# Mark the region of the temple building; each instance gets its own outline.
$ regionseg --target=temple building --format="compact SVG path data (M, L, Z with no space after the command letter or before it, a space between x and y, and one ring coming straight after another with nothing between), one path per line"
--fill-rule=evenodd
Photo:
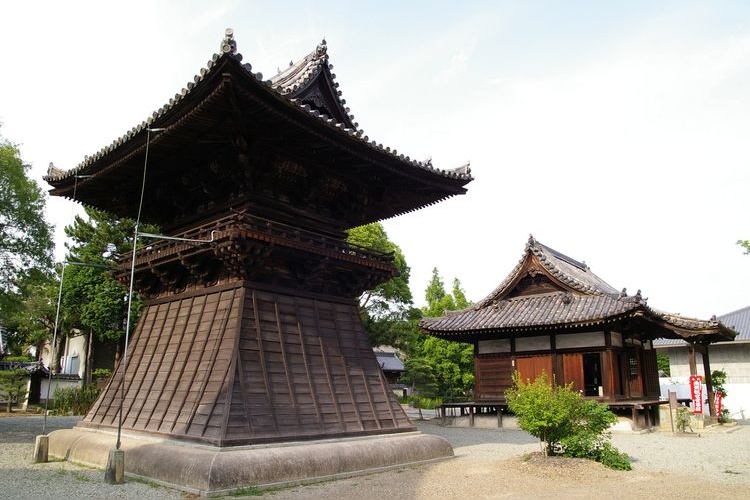
M89 413L72 432L50 436L50 452L75 459L77 450L95 447L92 436L123 430L127 472L202 493L224 491L245 486L292 482L451 456L449 443L417 432L394 396L366 338L358 309L358 295L397 274L391 256L346 243L346 229L404 214L464 192L472 178L467 167L443 171L377 143L360 130L338 88L325 40L308 55L267 80L241 60L232 31L228 29L219 50L190 83L139 126L69 171L51 171L46 178L52 194L160 227L162 235L142 234L136 254L122 257L121 281L132 283L145 302L125 358ZM149 451L140 444L156 439L164 446L173 441L199 444L179 451ZM311 442L310 446L270 446L285 443ZM329 440L355 438L343 446ZM93 461L82 451L80 460Z
M717 320L704 321L661 312L649 306L639 290L634 296L617 290L593 273L585 263L571 258L537 241L531 236L528 241L523 256L517 265L492 293L476 304L462 311L448 312L441 318L423 318L420 325L424 333L448 340L473 343L475 355L475 377L474 400L479 405L505 405L505 392L512 384L512 373L517 370L522 380L537 378L544 371L559 384L570 384L586 397L594 398L615 408L633 410L634 425L654 423L656 413L654 407L660 403L660 391L654 338L682 339L703 349L710 343L733 339L736 332Z

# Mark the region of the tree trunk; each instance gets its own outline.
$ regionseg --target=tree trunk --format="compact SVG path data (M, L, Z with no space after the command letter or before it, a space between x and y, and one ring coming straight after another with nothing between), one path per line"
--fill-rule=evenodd
M60 354L63 337L62 335L58 335L55 342L52 346L52 357L50 365L50 371L53 373L60 373Z
M85 359L84 368L84 385L90 385L92 382L93 347L92 349L93 341L93 330L90 330L87 341L86 351L87 351Z

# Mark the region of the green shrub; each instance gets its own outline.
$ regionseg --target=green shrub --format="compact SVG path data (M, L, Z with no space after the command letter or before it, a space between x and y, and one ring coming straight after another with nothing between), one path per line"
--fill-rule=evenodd
M715 370L711 372L711 376L714 392L721 395L724 400L727 396L727 392L725 386L727 378L727 373L723 370ZM718 416L718 422L723 424L731 422L731 414L728 408L723 408Z
M571 434L570 427L573 421L574 400L581 397L569 387L556 387L548 379L547 374L543 373L533 381L524 382L516 371L513 376L513 385L506 393L506 399L510 410L516 415L520 427L539 439L546 454L556 454L561 438Z
M443 402L441 398L434 398L426 397L415 394L408 398L409 402L413 407L423 409L434 409L440 406Z
M81 387L61 388L56 388L54 394L54 405L53 409L54 413L66 415L68 414L79 415L83 415L87 413L98 397L99 391L95 386L91 385Z
M513 374L513 387L505 393L509 408L518 418L519 427L539 439L546 454L590 459L598 461L609 467L622 470L630 470L630 461L627 455L618 451L609 441L610 436L608 429L616 421L616 417L606 406L591 400L584 400L579 393L572 389L572 384L557 386L551 383L544 372L533 381L523 382L517 372Z
M683 433L688 429L693 432L690 422L691 415L692 413L690 409L684 406L680 406L676 411L675 418L675 424L678 430Z
M31 357L27 355L22 355L24 356L8 356L3 359L4 361L8 362L12 362L23 363L33 361Z
M92 376L93 380L96 380L107 379L110 377L112 370L107 368L98 368L92 371Z
M617 470L632 470L632 467L630 457L625 453L620 451L609 442L604 442L602 446L598 451L598 458L594 459L609 468Z

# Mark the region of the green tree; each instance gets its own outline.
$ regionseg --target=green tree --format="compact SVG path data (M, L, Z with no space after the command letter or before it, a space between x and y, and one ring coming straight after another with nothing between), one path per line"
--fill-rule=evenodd
M118 356L124 334L128 288L113 278L107 270L116 267L119 255L131 251L134 221L127 219L119 219L97 209L86 208L86 217L76 216L72 224L65 228L66 235L70 238L65 276L62 294L64 331L68 333L82 333L88 336L89 351L84 368L86 381L90 382L91 362L92 355L91 348L95 336L102 343L113 345L117 350ZM135 326L140 304L139 297L134 297L131 326ZM155 227L145 227L144 231L157 232Z
M657 353L657 367L659 371L664 373L666 376L670 376L670 372L671 372L669 355L665 353Z
M7 412L11 413L13 403L19 403L23 401L27 394L27 382L29 375L27 371L22 368L12 370L0 371L0 395L7 401Z
M437 394L444 398L456 400L464 397L472 391L474 382L474 360L473 345L464 343L448 341L436 337L428 336L424 341L421 347L420 357L431 366L435 375L437 387Z
M420 335L416 335L411 337L408 353L410 357L416 358L423 364L430 366L435 377L436 395L454 400L464 398L472 390L474 381L474 360L473 345L464 343L447 341L435 337ZM452 293L447 293L442 279L437 268L433 268L431 279L425 291L426 306L421 311L423 316L433 317L442 315L445 311L465 308L469 305L458 279L454 279ZM410 377L409 366L407 366L405 375Z
M409 285L410 269L400 248L389 239L381 223L373 223L348 230L348 240L350 244L388 254L392 254L398 275L370 290L364 292L360 298L360 311L368 337L372 345L391 345L401 348L405 345L405 338L415 323L412 308L412 297Z
M18 291L19 282L36 269L50 270L52 266L52 227L44 220L45 194L36 182L28 177L30 166L22 162L17 146L0 137L0 323L7 323L11 314L16 314L21 307Z
M37 357L41 356L43 346L50 338L54 328L59 281L54 274L42 269L31 269L22 276L17 283L16 302L18 306L14 308L6 318L8 328L11 333L9 337L9 351L17 355L28 352L30 346L35 347Z
M438 394L438 386L436 377L433 368L424 358L418 357L409 357L405 362L405 371L400 379L402 383L409 385L412 389L412 395L410 399L411 405L418 409L419 420L423 419L422 409L425 407L425 403Z
M738 240L737 243L740 246L744 249L744 254L749 255L750 255L750 240Z

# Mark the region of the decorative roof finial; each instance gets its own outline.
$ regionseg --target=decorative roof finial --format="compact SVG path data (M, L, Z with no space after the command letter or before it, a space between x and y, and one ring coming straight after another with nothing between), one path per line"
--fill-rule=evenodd
M230 54L234 55L237 54L236 42L233 37L234 32L232 28L226 28L225 31L225 35L220 45L220 52L223 54Z
M635 301L636 303L640 303L642 300L641 290L639 288L635 296Z
M622 298L628 297L627 296L627 292L626 288L623 288L621 292L619 297Z
M532 234L529 234L529 238L527 244L527 248L531 248L535 246L536 245L536 241Z
M322 56L326 54L327 52L327 43L324 37L321 42L316 48L316 53L318 56Z

